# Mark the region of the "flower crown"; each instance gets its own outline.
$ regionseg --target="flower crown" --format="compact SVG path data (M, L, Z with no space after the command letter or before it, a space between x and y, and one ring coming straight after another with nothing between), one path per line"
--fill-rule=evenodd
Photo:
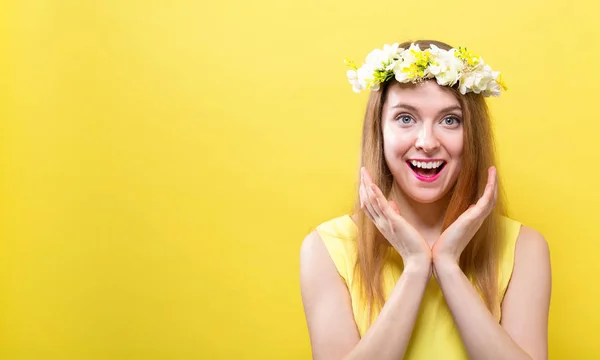
M501 90L507 90L499 72L495 72L485 63L481 57L474 55L464 47L454 48L447 50L441 49L432 44L425 50L421 50L418 44L411 44L409 49L400 48L398 42L391 45L384 45L384 49L375 49L367 56L364 64L360 68L352 61L345 60L345 63L351 67L347 72L348 81L353 85L354 92L358 93L363 90L379 90L380 84L394 77L399 83L417 83L427 79L435 79L440 86L453 86L458 83L458 89L462 95L471 92L485 96L499 96Z

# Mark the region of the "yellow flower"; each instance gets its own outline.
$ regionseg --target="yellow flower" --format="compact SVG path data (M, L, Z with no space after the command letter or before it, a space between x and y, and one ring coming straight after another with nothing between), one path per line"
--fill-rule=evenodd
M504 91L508 90L508 89L504 81L503 82L502 74L500 74L497 79L496 82L497 84L501 86Z
M457 52L455 52L455 56L459 57L461 59L466 62L469 66L473 67L479 64L479 56L474 55L471 51L468 51L466 47L459 47Z
M353 70L357 70L358 68L358 67L352 60L346 59L344 61L345 65L350 67Z

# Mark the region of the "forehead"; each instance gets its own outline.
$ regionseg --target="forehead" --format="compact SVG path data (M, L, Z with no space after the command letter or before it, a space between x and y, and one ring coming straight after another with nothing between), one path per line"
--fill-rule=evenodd
M394 81L388 86L386 100L383 108L388 108L400 104L408 105L420 109L441 109L453 106L460 106L460 103L454 93L449 88L438 85L435 80L427 80L417 84L404 84Z

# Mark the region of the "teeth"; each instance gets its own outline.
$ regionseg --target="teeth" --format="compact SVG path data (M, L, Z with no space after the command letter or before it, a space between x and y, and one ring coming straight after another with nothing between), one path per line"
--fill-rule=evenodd
M421 162L420 161L412 160L411 163L414 166L419 168L428 169L437 168L443 164L445 162L441 161Z

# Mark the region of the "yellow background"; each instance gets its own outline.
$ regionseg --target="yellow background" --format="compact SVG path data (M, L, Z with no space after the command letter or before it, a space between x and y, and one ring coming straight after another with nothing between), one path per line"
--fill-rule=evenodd
M352 2L338 0L276 1L75 1L11 0L0 5L0 142L1 147L0 208L0 359L309 359L310 349L299 292L298 253L302 239L316 224L346 212L353 202L362 116L367 94L354 95L345 77L344 57L361 61L370 50L392 42L418 38L433 38L470 48L503 73L510 91L490 103L496 123L501 174L510 203L510 216L543 232L551 247L554 279L549 335L552 359L599 359L600 304L598 215L600 204L598 160L600 123L598 105L600 25L592 1L540 1L449 2L444 0Z

